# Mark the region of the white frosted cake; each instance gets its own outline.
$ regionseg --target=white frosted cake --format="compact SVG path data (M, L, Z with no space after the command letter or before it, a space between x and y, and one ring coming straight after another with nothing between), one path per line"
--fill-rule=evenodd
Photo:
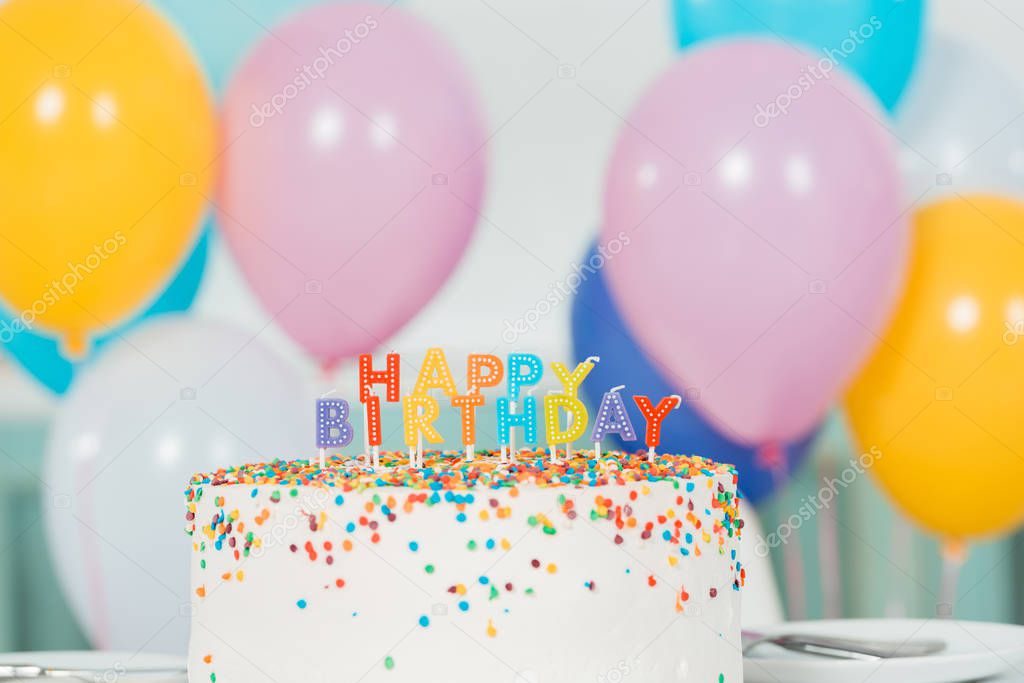
M197 475L186 492L188 529L193 541L191 572L194 607L189 658L189 679L194 683L348 683L382 681L394 683L614 683L625 679L639 683L736 683L742 680L740 645L740 591L745 575L738 556L740 529L735 469L696 457L639 454L578 452L553 464L542 451L521 451L514 463L500 464L497 454L483 452L467 463L461 452L426 452L423 467L409 468L406 454L382 454L380 468L334 456L324 464L280 461Z

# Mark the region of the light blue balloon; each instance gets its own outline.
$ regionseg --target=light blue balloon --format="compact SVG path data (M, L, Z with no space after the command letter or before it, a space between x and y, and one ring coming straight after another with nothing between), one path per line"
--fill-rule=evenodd
M189 43L199 60L215 93L222 94L231 76L252 46L272 34L273 28L301 8L322 4L324 0L155 0L154 4L175 26Z
M924 15L924 0L672 0L676 33L680 45L684 47L709 39L743 36L774 37L801 47L822 59L829 59L837 65L855 73L873 90L886 109L893 110L909 79L918 55Z
M0 347L16 362L41 383L57 394L65 393L82 365L89 362L96 352L112 338L124 334L145 319L162 314L189 310L195 298L206 266L212 228L207 226L191 254L175 277L163 292L141 315L119 327L116 331L97 339L92 345L89 356L79 361L71 361L62 355L56 339L31 331L12 332L11 322L14 317L9 310L0 307Z

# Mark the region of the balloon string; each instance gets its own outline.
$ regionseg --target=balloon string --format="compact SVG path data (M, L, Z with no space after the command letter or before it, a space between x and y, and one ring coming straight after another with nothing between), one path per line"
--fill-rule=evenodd
M957 587L961 571L966 561L968 550L966 544L960 540L949 539L943 542L940 549L942 565L939 603L947 608L938 612L940 617L952 618L955 604Z
M802 547L798 534L794 534L787 543L783 545L783 562L787 588L787 610L790 620L801 620L806 618L806 607L805 584L803 568L803 556Z
M83 550L86 579L92 604L90 611L92 615L93 633L89 634L94 645L101 649L107 649L110 645L110 633L108 611L104 596L103 573L100 560L97 553L98 549L94 533L83 535ZM79 506L83 519L83 523L90 529L95 528L90 495L79 496ZM89 467L89 463L83 463L75 469L80 474L90 475L91 471L81 471ZM77 477L77 481L88 481L92 478ZM87 626L90 620L85 619Z
M890 544L890 556L894 558L896 566L907 572L912 576L916 575L913 553L913 539L912 530L906 519L897 513L891 521ZM909 613L910 609L908 592L895 581L889 581L888 586L888 593L885 611L885 616L891 618L905 618Z
M823 617L828 618L838 618L842 616L841 583L842 579L838 533L838 522L834 512L827 508L818 516L819 548L819 561L821 572L823 607ZM832 458L822 458L819 470L820 481L830 480L837 472Z
M804 579L802 547L798 532L791 535L788 541L782 545L783 566L786 588L786 599L788 616L792 620L805 619L806 611L805 580ZM767 466L770 470L775 489L780 490L784 482L788 471L785 450L777 441L762 446L757 450L758 463L763 467Z

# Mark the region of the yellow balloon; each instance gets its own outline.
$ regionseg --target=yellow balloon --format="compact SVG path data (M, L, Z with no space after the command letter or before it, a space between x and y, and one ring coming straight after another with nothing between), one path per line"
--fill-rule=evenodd
M16 314L15 329L41 327L61 337L70 353L83 352L89 333L117 324L148 303L194 244L213 172L216 130L212 100L195 60L169 24L145 3L134 0L9 0L0 4L0 145L0 296Z
M901 509L922 526L947 539L961 541L1008 532L1024 521L1024 205L998 197L971 196L945 201L920 211L915 218L912 264L906 294L878 350L849 391L846 403L852 427L863 448L877 447L881 454L869 470Z

